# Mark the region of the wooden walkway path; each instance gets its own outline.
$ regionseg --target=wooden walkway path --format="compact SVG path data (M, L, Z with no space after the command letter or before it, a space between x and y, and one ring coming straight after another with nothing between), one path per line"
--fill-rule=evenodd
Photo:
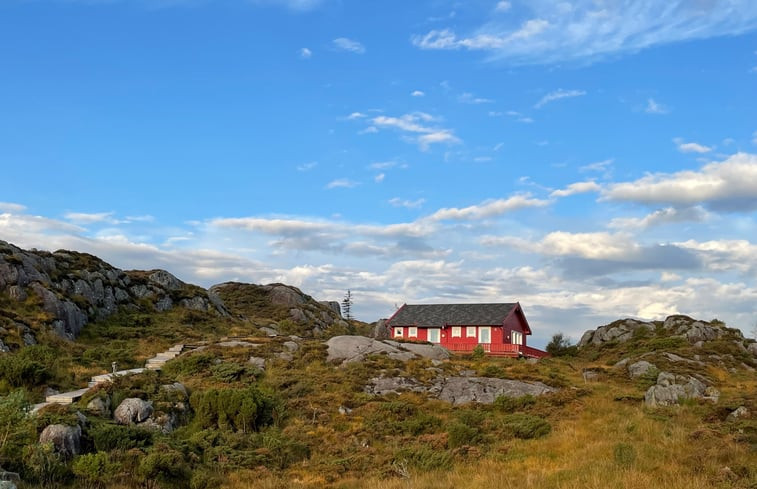
M31 411L33 413L51 404L57 404L66 405L74 403L78 401L91 389L100 384L104 383L111 382L115 377L142 373L147 370L160 370L166 362L180 355L185 350L185 345L181 344L177 344L168 349L167 351L159 353L146 361L146 366L142 368L129 369L93 376L89 382L88 387L72 391L50 395L46 397L45 402L34 405Z

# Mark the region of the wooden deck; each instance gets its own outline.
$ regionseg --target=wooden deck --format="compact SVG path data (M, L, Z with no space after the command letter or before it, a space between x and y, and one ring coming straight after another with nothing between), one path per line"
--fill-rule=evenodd
M453 343L452 344L440 345L454 353L472 353L475 348L480 345L486 354L490 356L518 357L537 358L543 358L549 356L547 352L534 348L523 345L511 344L503 344L489 343L475 344Z

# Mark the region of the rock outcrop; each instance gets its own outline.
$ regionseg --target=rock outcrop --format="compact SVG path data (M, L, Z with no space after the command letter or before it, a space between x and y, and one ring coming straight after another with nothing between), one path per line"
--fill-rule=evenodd
M720 393L713 387L709 387L700 380L694 377L686 375L678 375L667 372L661 372L658 377L656 385L649 388L645 394L645 404L651 407L676 405L685 400L692 399L706 399L715 402L719 399Z
M633 319L623 319L584 333L578 344L579 348L591 345L601 345L608 342L625 342L630 340L636 335L644 335L662 330L667 336L684 338L692 345L701 346L706 342L725 339L731 340L746 352L750 352L753 356L757 356L757 343L746 340L738 329L727 328L722 322L715 320L709 322L698 320L682 315L671 315L661 322L646 322Z
M164 270L157 270L145 272L120 270L89 254L69 251L44 252L35 250L27 251L0 240L0 294L5 294L14 301L37 304L48 319L47 324L60 336L67 339L75 339L88 322L109 317L122 307L139 309L147 299L157 311L163 311L176 307L226 314L222 304L213 298L202 288L186 284ZM23 342L27 344L36 341L28 331Z
M317 301L297 288L282 284L257 285L234 282L228 282L215 285L209 290L209 294L219 298L228 308L231 313L240 318L266 317L278 321L291 321L297 324L306 335L319 335L331 327L348 328L348 323L343 320L338 302L328 301ZM276 325L267 325L269 329L276 330Z
M472 403L492 404L498 396L513 397L521 397L527 395L538 396L558 390L540 382L528 382L496 378L464 376L456 376L448 377L438 376L429 383L423 383L413 377L401 377L383 376L371 379L370 383L364 389L366 393L378 395L406 392L414 392L425 393L432 397L457 405Z
M152 415L153 411L152 402L143 400L138 398L127 398L121 402L114 412L114 420L119 424L128 425L141 423L147 420Z
M56 451L65 457L69 458L79 454L81 447L81 428L79 425L71 426L59 424L53 424L44 428L39 437L39 442L43 444L46 443L52 443Z
M389 340L383 341L361 336L342 335L333 337L326 342L327 348L327 360L344 363L363 361L367 355L384 354L391 358L403 361L421 357L437 360L444 360L450 358L449 351L437 345L412 343L401 343Z

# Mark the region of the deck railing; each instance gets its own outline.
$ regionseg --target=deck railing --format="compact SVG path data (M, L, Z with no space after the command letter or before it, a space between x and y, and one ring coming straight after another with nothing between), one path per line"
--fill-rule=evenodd
M541 350L523 345L511 344L483 343L478 344L466 343L452 343L454 344L442 345L449 350L456 353L462 353L471 352L479 345L483 348L484 352L494 355L513 356L521 356L539 358L548 357L548 353Z

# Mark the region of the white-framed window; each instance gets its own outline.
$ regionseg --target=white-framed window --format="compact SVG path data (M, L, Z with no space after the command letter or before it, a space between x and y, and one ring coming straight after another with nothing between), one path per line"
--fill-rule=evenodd
M476 337L476 327L474 326L467 326L466 329L466 337Z
M456 338L462 337L462 327L458 326L451 328L451 337Z
M403 328L401 327L395 327L394 330L394 337L402 337L403 335Z
M408 337L417 337L418 336L417 327L409 327L408 330Z
M427 337L428 335L428 341L432 343L439 343L440 341L440 329L438 328L430 328L429 327Z
M522 345L523 343L523 336L521 332L516 331L512 331L511 334L511 343L513 344Z

